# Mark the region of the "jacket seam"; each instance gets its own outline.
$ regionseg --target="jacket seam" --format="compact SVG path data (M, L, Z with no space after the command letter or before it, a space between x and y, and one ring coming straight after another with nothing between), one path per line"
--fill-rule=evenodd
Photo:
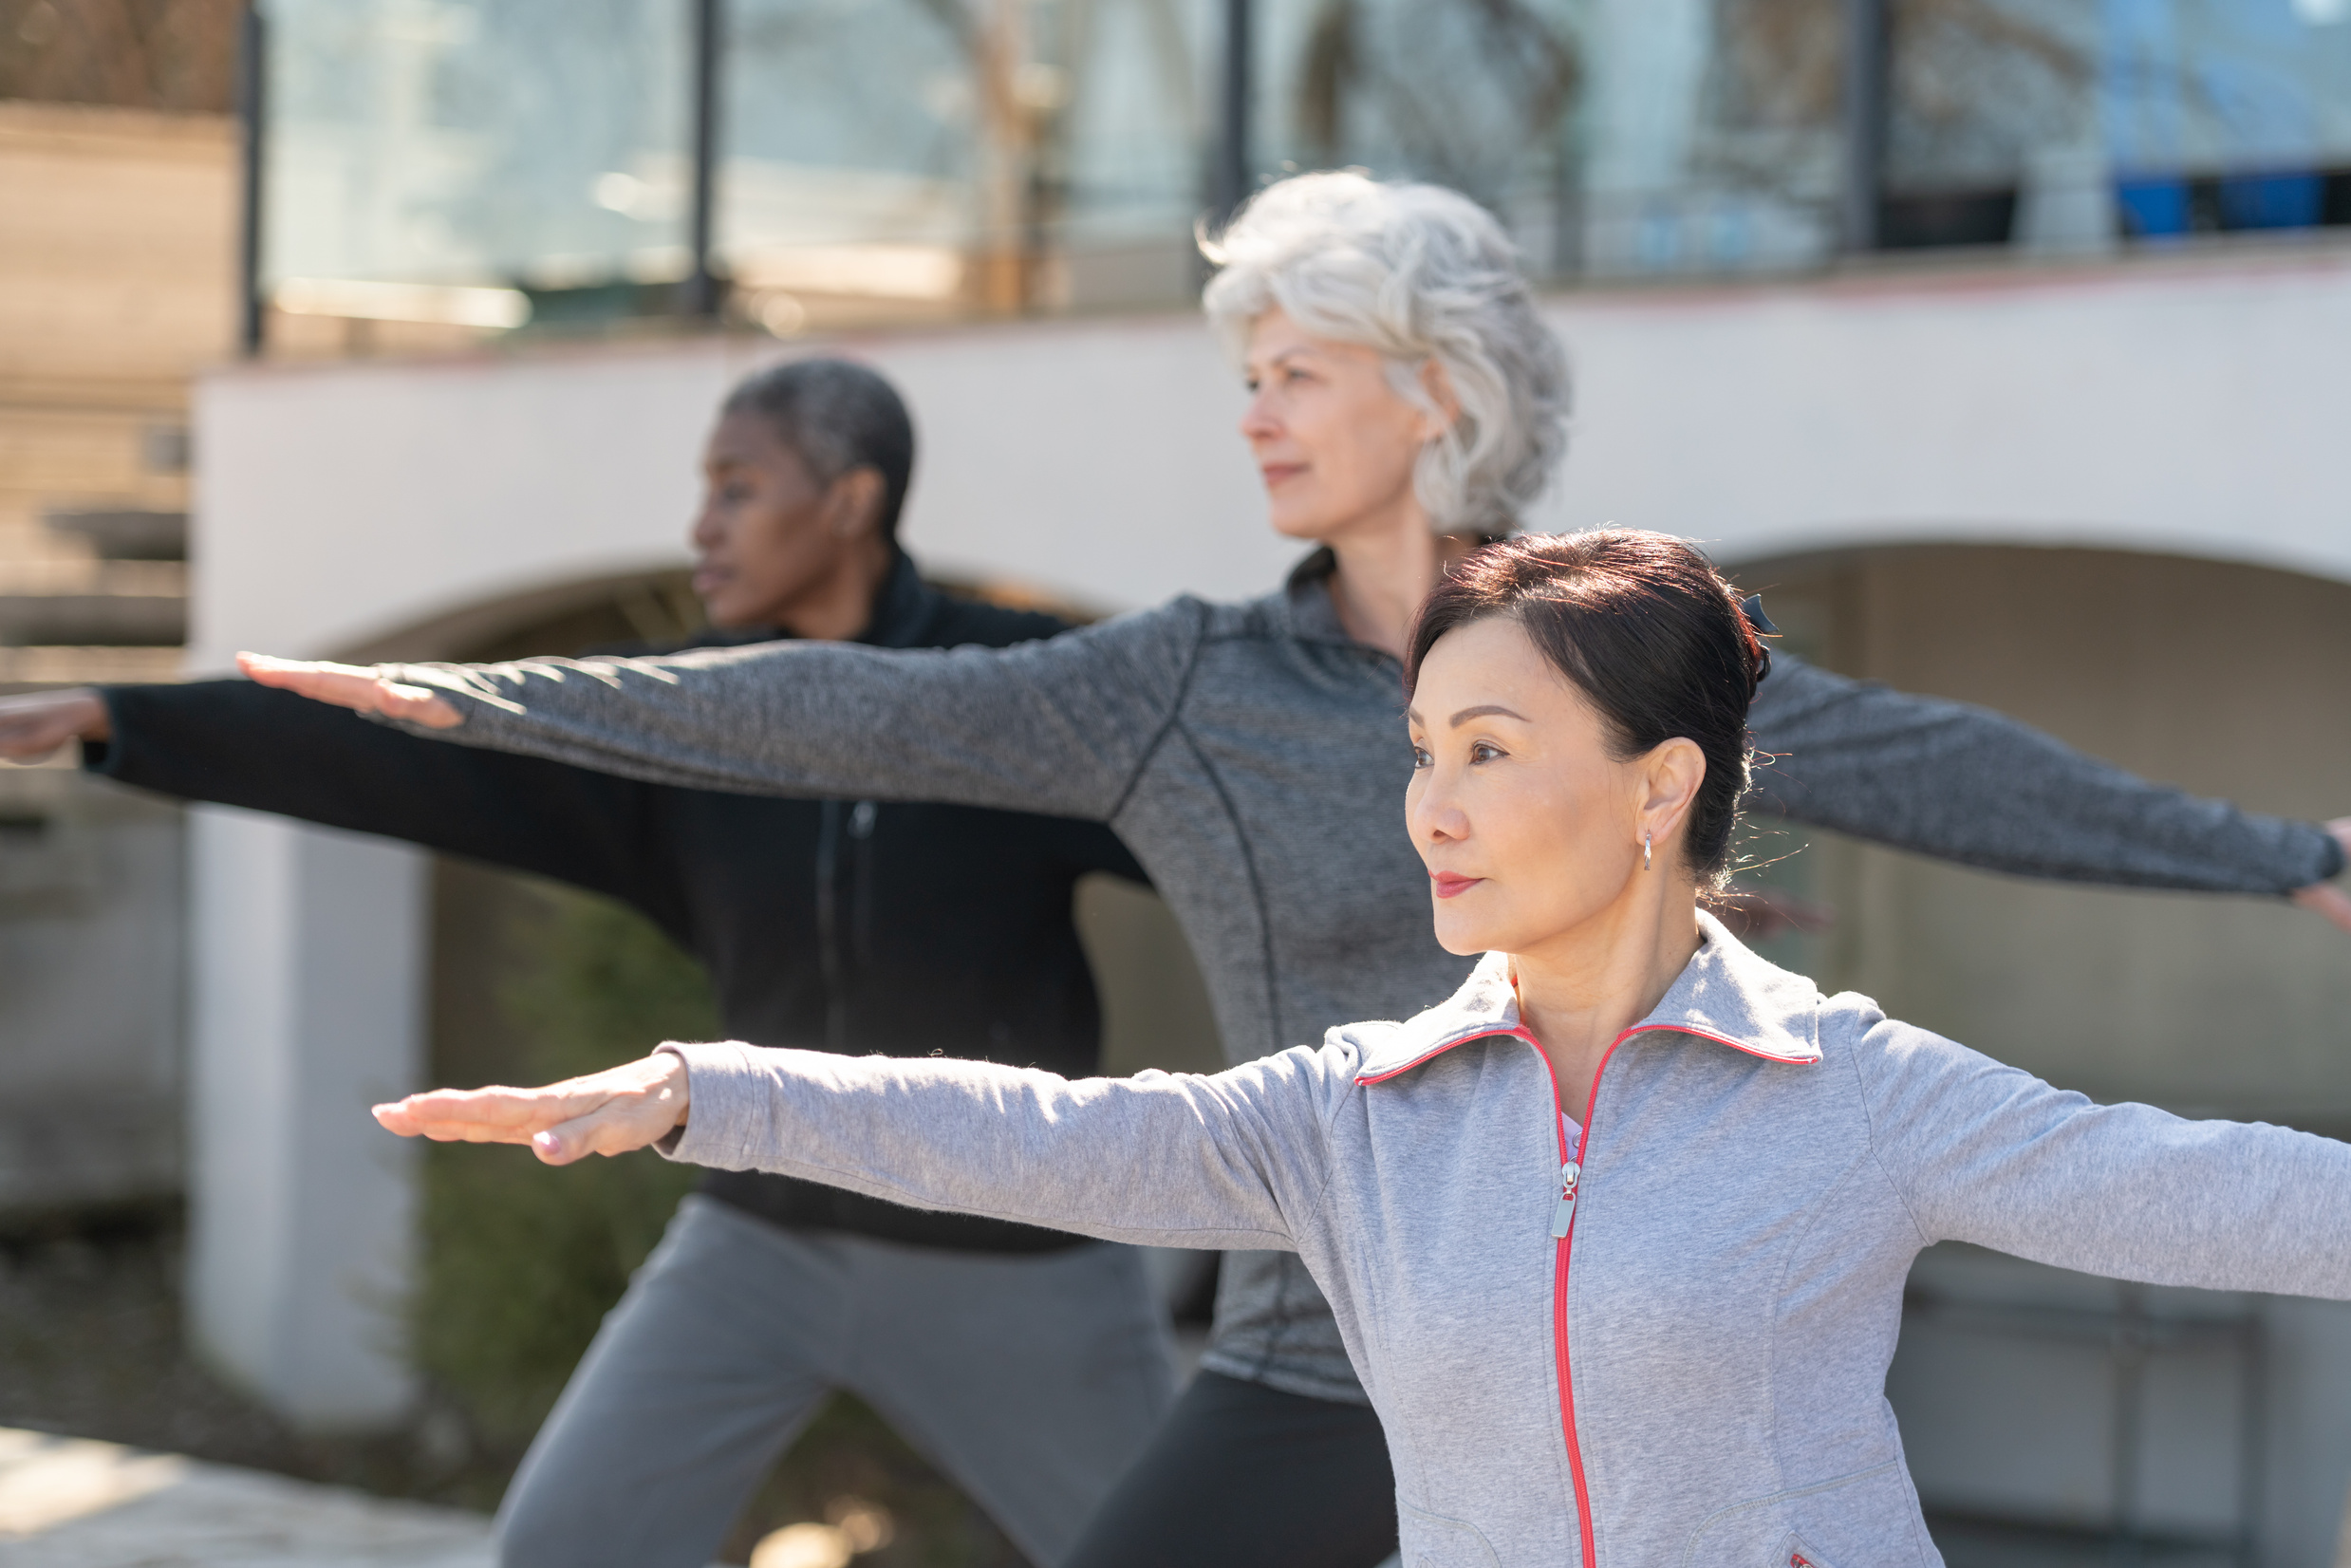
M1901 1460L1894 1457L1865 1469L1802 1487L1789 1489L1720 1509L1702 1520L1693 1529L1685 1549L1682 1560L1685 1568L1696 1562L1695 1554L1706 1534L1724 1520L1860 1482L1898 1467Z
M1336 1099L1331 1111L1323 1117L1320 1129L1325 1155L1322 1180L1307 1208L1302 1212L1298 1228L1301 1232L1319 1219L1323 1204L1335 1179L1336 1161L1332 1154L1334 1142L1333 1129L1350 1099L1362 1092L1362 1086L1350 1075L1345 1091Z
M1265 1049L1278 1052L1281 1021L1278 975L1270 913L1252 839L1218 771L1185 726L1177 730L1213 792L1230 825L1248 881L1252 904L1259 927L1259 943L1264 977L1268 1036L1264 1043Z
M1860 1060L1862 1050L1857 1047L1850 1055L1865 1128L1865 1135L1872 1163L1875 1166L1923 1246L1932 1246L1933 1241L1920 1222L1908 1195L1887 1162L1879 1141L1870 1085ZM1869 1032L1863 1031L1864 1040Z
M802 1162L802 1168L849 1179L836 1184L846 1189L931 1212L967 1215L1019 1223L1046 1229L1063 1229L1065 1223L1056 1217L1039 1216L995 1208L933 1208L927 1196L904 1188L886 1188L860 1172L843 1167ZM1148 1227L1148 1234L1166 1236L1263 1237L1284 1244L1267 1250L1288 1251L1296 1240L1279 1232L1242 1227L1185 1226L1181 1227ZM770 1175L796 1175L794 1171L769 1171ZM882 1190L868 1190L869 1185Z
M1161 725L1143 748L1129 775L1102 819L1106 822L1114 821L1125 809L1139 787L1159 749L1179 725L1191 684L1208 640L1203 629L1197 628L1193 644Z
M1797 1260L1809 1238L1833 1210L1836 1198L1869 1160L1856 1157L1816 1201L1812 1216L1789 1246L1774 1289L1771 1345L1766 1363L1769 1408L1772 1422L1771 1463L1783 1486L1786 1480L1780 1433L1782 1412L1779 1395L1779 1377L1786 1337L1782 1330L1788 1296L1788 1279Z

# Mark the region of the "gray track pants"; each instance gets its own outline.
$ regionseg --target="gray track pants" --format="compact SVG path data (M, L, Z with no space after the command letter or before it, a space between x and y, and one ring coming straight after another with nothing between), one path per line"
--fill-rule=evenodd
M599 1333L511 1484L497 1521L502 1564L516 1568L704 1568L764 1474L835 1389L856 1393L967 1493L1036 1564L1055 1564L1169 1408L1175 1388L1167 1339L1137 1253L1103 1243L1019 1256L914 1248L846 1235L786 1230L700 1196L688 1198Z

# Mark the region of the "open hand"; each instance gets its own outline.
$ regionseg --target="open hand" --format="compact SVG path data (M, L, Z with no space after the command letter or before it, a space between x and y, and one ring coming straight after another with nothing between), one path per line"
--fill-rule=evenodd
M2351 896L2332 883L2319 883L2298 889L2289 895L2293 904L2319 914L2347 933L2351 933ZM2351 853L2351 817L2342 817L2324 824L2324 828Z
M685 1122L689 1104L688 1073L683 1059L672 1053L658 1053L640 1061L538 1089L490 1088L469 1091L437 1090L372 1108L377 1121L396 1134L450 1142L529 1144L543 1163L565 1166L591 1153L616 1155L654 1144Z
M97 692L86 687L73 690L44 692L0 699L0 759L21 763L38 762L72 740L106 740L111 735L109 713Z
M322 662L293 661L248 652L237 655L238 669L258 683L289 690L307 698L435 729L454 728L463 721L461 714L450 703L428 688L394 681L381 677L373 668Z

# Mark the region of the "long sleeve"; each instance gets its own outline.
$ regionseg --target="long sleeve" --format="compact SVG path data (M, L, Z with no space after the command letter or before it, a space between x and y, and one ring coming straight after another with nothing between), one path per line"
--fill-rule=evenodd
M1136 1243L1230 1249L1293 1250L1328 1181L1329 1121L1352 1086L1353 1055L1343 1047L1297 1048L1209 1077L1146 1072L1131 1078L1070 1080L1039 1071L942 1058L855 1057L725 1043L663 1046L688 1063L690 1121L662 1150L676 1159L727 1168L756 1168L820 1182L919 1208L954 1210Z
M629 901L676 934L686 920L682 892L655 844L651 788L628 780L528 757L430 743L349 713L242 681L113 687L103 690L114 737L88 752L85 766L123 783L184 798L282 814L321 825L383 836L552 878Z
M654 659L553 660L494 665L386 665L392 678L438 688L463 711L456 730L417 732L668 783L749 793L928 800L1104 820L1114 812L1173 717L1203 640L1207 607L1184 600L1055 637L1001 649L884 650L839 644L780 643Z
M2340 874L2345 864L2341 845L2316 826L2258 814L2143 780L2076 752L2047 736L1991 711L1833 676L1785 655L1775 655L1773 671L1759 689L1750 717L1758 752L1765 755L1745 807L1980 868L2048 879L2193 891L2280 895Z
M1911 1212L1923 1241L1964 1241L2053 1265L2147 1282L2351 1298L2351 1145L2272 1126L2183 1119L2140 1104L2099 1105L1921 1030L1881 1018L1857 1049L1878 1163Z

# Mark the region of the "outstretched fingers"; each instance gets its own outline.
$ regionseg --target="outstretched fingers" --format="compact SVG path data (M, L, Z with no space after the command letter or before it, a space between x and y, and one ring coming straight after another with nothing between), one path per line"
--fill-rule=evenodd
M573 1119L602 1104L609 1094L580 1094L569 1083L531 1090L497 1087L468 1091L435 1090L373 1108L376 1119L388 1129L403 1136L421 1136L436 1141L529 1143L535 1133Z
M637 1062L539 1089L491 1088L469 1091L437 1090L374 1107L375 1119L394 1133L448 1142L529 1144L543 1162L562 1166L592 1153L615 1155L654 1144L678 1127L686 1117L689 1085L684 1063L673 1054L658 1054Z
M454 728L463 720L456 706L429 688L390 681L369 667L320 662L288 660L244 651L237 656L238 669L258 683L285 689L312 700L438 729Z
M2292 901L2302 907L2318 914L2347 933L2351 933L2351 896L2333 884L2318 884L2298 890L2291 895Z

